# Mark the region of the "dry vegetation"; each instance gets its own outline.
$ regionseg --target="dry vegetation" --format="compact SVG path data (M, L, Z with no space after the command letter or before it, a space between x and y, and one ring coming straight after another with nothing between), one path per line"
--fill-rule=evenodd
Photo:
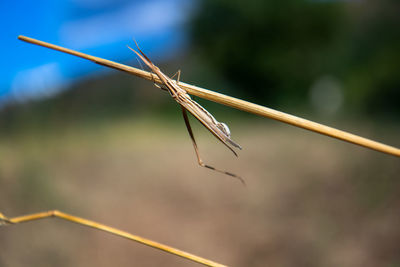
M399 242L400 168L399 159L276 123L267 124L265 120L231 124L233 136L244 148L237 160L205 130L196 129L201 153L206 161L240 174L245 178L248 185L244 187L235 179L198 167L190 140L182 123L155 122L142 119L122 120L90 127L64 127L47 131L26 132L9 137L0 137L0 211L10 217L44 210L57 209L119 228L231 266L396 266L400 264L398 249ZM110 235L56 219L49 219L13 226L0 228L0 266L197 266L189 261ZM387 143L399 146L394 133L386 132Z

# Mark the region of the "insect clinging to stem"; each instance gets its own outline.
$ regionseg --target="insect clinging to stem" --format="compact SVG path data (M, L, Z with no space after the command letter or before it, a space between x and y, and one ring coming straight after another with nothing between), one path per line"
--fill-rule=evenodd
M135 40L135 44L138 50L137 51L128 46L151 70L155 74L156 74L162 83L161 89L167 90L172 97L174 99L180 104L185 124L192 141L199 165L224 174L237 178L244 184L245 184L244 180L239 176L230 172L224 171L204 163L200 156L197 144L188 118L187 111L188 111L203 125L221 142L237 156L237 154L233 148L243 149L242 147L231 139L231 135L228 126L224 123L219 122L205 109L199 104L193 100L191 98L184 89L179 86L180 71L177 72L177 79L176 81L170 78L166 75L156 66L152 62L143 52L139 47Z

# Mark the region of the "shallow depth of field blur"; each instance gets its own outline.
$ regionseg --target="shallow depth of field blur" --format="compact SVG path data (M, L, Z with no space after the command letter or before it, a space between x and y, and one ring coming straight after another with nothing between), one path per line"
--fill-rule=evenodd
M41 76L37 90L25 81L38 81L22 70L18 75L17 85L2 81L0 108L0 212L9 217L54 209L99 222L231 266L400 266L400 159L200 99L194 98L219 120L229 125L233 139L244 147L237 158L222 145L195 120L191 120L202 158L206 163L239 174L246 180L247 186L227 176L199 167L178 106L167 93L136 77L102 68L67 55L22 43L15 36L21 34L77 49L87 40L79 33L80 42L63 42L55 25L37 22L34 29L7 35L5 43L16 46L14 67L31 66L45 57L57 62L69 61L63 66L68 82L49 73L49 82ZM242 1L206 0L191 2L179 11L185 13L168 36L164 31L135 32L125 25L124 30L141 44L143 49L166 74L172 75L180 68L182 81L325 124L400 148L400 5L393 0L336 1L296 0ZM58 219L46 219L12 226L0 226L0 266L197 266L187 260L108 234ZM84 50L91 54L138 66L133 54L125 51L132 38L117 46L101 46L100 50ZM83 1L73 1L101 13L116 7L109 1L99 1L99 6ZM144 16L145 8L132 8L132 14L151 21L163 23L163 18ZM48 25L54 37L47 39L40 34ZM0 63L5 74L8 70L9 59ZM117 36L117 29L102 27L98 32L112 31ZM166 1L149 1L156 7ZM33 23L21 17L20 25ZM22 56L26 48L33 56ZM121 8L128 1L116 1Z

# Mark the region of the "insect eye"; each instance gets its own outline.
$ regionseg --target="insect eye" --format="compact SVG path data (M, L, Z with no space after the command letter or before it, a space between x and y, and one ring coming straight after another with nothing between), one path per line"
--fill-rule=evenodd
M218 129L219 127L229 138L231 135L230 130L228 126L224 123L220 123L219 121L218 125Z

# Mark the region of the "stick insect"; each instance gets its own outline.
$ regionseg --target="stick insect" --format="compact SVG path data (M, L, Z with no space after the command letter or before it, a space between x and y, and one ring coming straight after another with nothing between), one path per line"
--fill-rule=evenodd
M203 125L222 143L237 157L237 153L232 149L235 148L242 149L242 147L231 139L231 135L228 126L224 123L219 122L205 109L199 104L190 98L186 91L179 86L180 70L174 75L178 76L176 81L170 78L166 75L156 66L152 62L142 51L135 40L135 44L138 50L137 51L128 46L151 70L154 73L158 76L162 83L162 86L155 85L163 90L167 90L172 97L174 99L180 104L185 124L193 144L197 159L200 166L237 178L244 184L245 184L244 180L239 176L230 172L224 171L204 163L200 156L197 144L188 118L187 111L188 111Z

